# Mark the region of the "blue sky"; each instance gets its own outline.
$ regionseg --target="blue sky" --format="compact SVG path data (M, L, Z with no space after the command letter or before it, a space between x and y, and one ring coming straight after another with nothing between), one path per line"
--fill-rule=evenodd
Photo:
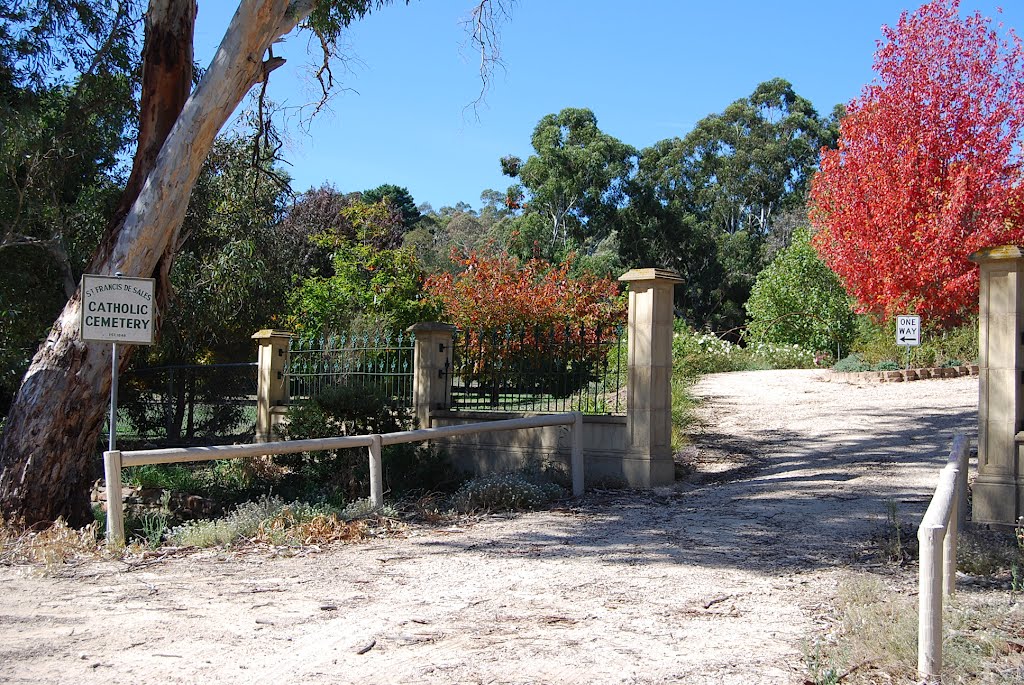
M505 69L496 71L492 87L476 115L466 108L479 94L478 63L461 24L473 0L413 0L411 4L390 6L353 26L347 38L349 60L335 69L347 89L331 100L331 111L313 120L306 133L292 123L285 152L297 192L329 182L346 193L390 182L408 188L417 202L429 202L436 208L464 201L478 207L480 191L489 188L504 190L512 180L501 175L498 160L504 154L530 155L530 135L539 118L568 106L593 109L602 130L638 148L690 131L698 120L749 94L760 81L784 77L823 114L856 96L873 77L872 58L883 24L895 24L902 10L918 6L880 0L849 2L794 0L639 0L629 3L600 0L519 0L500 35ZM270 94L278 102L295 108L312 99L307 66L320 49L302 33L289 36L279 51L289 63L272 75ZM235 3L199 0L195 57L207 65L229 22ZM1003 5L1001 20L1008 26L1024 30L1024 1L963 0L961 12L977 10L990 17Z

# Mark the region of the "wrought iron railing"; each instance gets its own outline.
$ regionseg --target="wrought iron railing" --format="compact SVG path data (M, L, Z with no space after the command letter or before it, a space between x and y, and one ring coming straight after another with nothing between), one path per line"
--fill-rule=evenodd
M290 346L289 362L286 369L290 401L300 402L334 387L343 386L357 386L369 388L389 398L399 406L411 407L413 402L413 376L414 336L410 333L399 333L392 336L341 335L312 339L292 339Z
M117 423L118 441L127 447L202 446L248 442L254 437L256 419L257 365L253 363L228 363L208 365L175 365L135 368L125 372L119 381L119 403Z
M580 411L587 414L625 414L626 349L622 327L582 327L574 325L554 325L522 328L479 331L460 331L454 340L452 364L447 372L450 382L448 407L457 410L532 412Z

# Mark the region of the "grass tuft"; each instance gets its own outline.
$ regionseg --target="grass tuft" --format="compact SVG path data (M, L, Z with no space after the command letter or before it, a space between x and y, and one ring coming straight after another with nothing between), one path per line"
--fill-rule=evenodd
M46 529L19 531L6 525L0 525L0 563L5 565L22 564L42 564L49 570L55 567L80 559L97 557L101 552L98 537L99 525L94 522L80 529L75 529L66 524L63 519L59 519Z

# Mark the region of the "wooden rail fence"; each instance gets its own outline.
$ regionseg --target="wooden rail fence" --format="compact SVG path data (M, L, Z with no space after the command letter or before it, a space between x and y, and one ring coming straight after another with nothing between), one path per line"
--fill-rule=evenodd
M571 425L570 463L573 494L578 497L584 491L584 467L582 445L583 414L577 411L564 413L370 435L259 443L247 445L160 449L104 452L104 464L107 500L107 544L111 547L119 547L124 545L124 520L121 470L126 467L150 464L163 464L241 458L358 447L368 447L370 474L370 501L375 508L383 505L382 446L479 433L536 428L559 425Z
M942 640L943 598L955 594L956 554L958 533L966 512L967 482L969 443L965 435L959 434L955 437L946 465L940 472L938 485L918 530L918 537L920 545L919 586L918 671L919 679L926 683L939 682L942 668Z

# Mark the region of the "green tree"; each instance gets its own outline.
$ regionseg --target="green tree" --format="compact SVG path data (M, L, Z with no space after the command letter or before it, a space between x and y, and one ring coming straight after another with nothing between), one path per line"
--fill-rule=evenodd
M549 114L542 118L535 128L531 140L535 153L524 162L518 158L510 156L501 159L503 174L520 179L521 186L513 186L508 193L512 205L519 204L525 190L524 209L526 214L541 218L547 227L547 241L552 249L569 247L571 241L578 245L587 240L595 242L608 236L612 229L615 212L625 200L624 183L635 167L636 149L599 130L596 117L590 109L567 108L556 114Z
M678 270L686 280L685 286L677 289L677 304L694 326L726 329L740 327L744 320L743 304L748 298L756 276L766 264L768 255L786 244L785 236L775 235L780 223L789 234L792 221L779 219L800 211L821 145L834 143L834 121L820 117L808 101L795 93L790 83L778 78L759 84L750 96L735 101L721 113L704 117L686 137L663 140L641 152L638 173L626 184L631 203L619 213L618 227L623 260L633 266L656 264Z
M810 229L800 228L795 231L791 245L780 252L772 263L758 275L746 308L750 318L748 328L751 339L756 341L798 345L808 350L832 351L848 349L856 333L856 321L850 305L850 300L836 275L819 258L811 243Z
M131 174L119 207L88 267L94 273L158 278L157 308L164 308L171 294L167 277L176 252L190 194L219 131L244 97L258 84L265 84L284 59L273 54L273 44L301 27L314 31L326 60L337 50L337 40L348 25L390 2L383 0L241 0L213 61L192 92L192 45L196 4L190 0L149 0L144 41L139 136ZM81 299L78 293L67 302L29 367L8 414L0 444L0 505L8 518L31 524L64 516L73 524L90 520L88 489L91 461L102 423L111 373L107 346L82 344L79 331ZM502 0L485 0L475 6L468 23L484 53L484 77L493 46L493 26L506 15L494 6ZM88 0L63 3L71 7L101 7L106 3ZM325 93L333 80L323 78Z
M48 2L11 2L0 8L0 254L0 415L4 415L34 352L68 298L74 293L85 265L116 206L123 181L119 155L125 151L131 136L138 60L133 26L139 9L130 2L91 6L87 3L52 0Z
M382 200L387 199L398 208L402 215L402 223L405 230L411 230L422 216L413 198L407 188L397 186L393 184L383 184L372 189L361 192L363 203L374 204Z
M268 327L285 308L293 274L299 268L303 256L298 244L289 237L281 221L288 196L278 183L251 166L253 139L233 137L216 141L190 198L190 206L182 231L183 243L169 275L176 295L165 313L159 344L148 351L149 363L198 363L204 361L250 361L252 353L250 334L260 328ZM280 175L280 170L266 169Z
M356 202L340 210L343 224L354 228L355 234L351 239L345 231L328 230L313 236L310 240L332 251L332 273L327 276L313 276L304 280L289 296L292 327L304 336L340 333L356 329L375 332L401 330L418 321L432 318L433 308L419 297L424 276L412 247L396 247L390 237L402 223L401 212L386 199L374 204Z

